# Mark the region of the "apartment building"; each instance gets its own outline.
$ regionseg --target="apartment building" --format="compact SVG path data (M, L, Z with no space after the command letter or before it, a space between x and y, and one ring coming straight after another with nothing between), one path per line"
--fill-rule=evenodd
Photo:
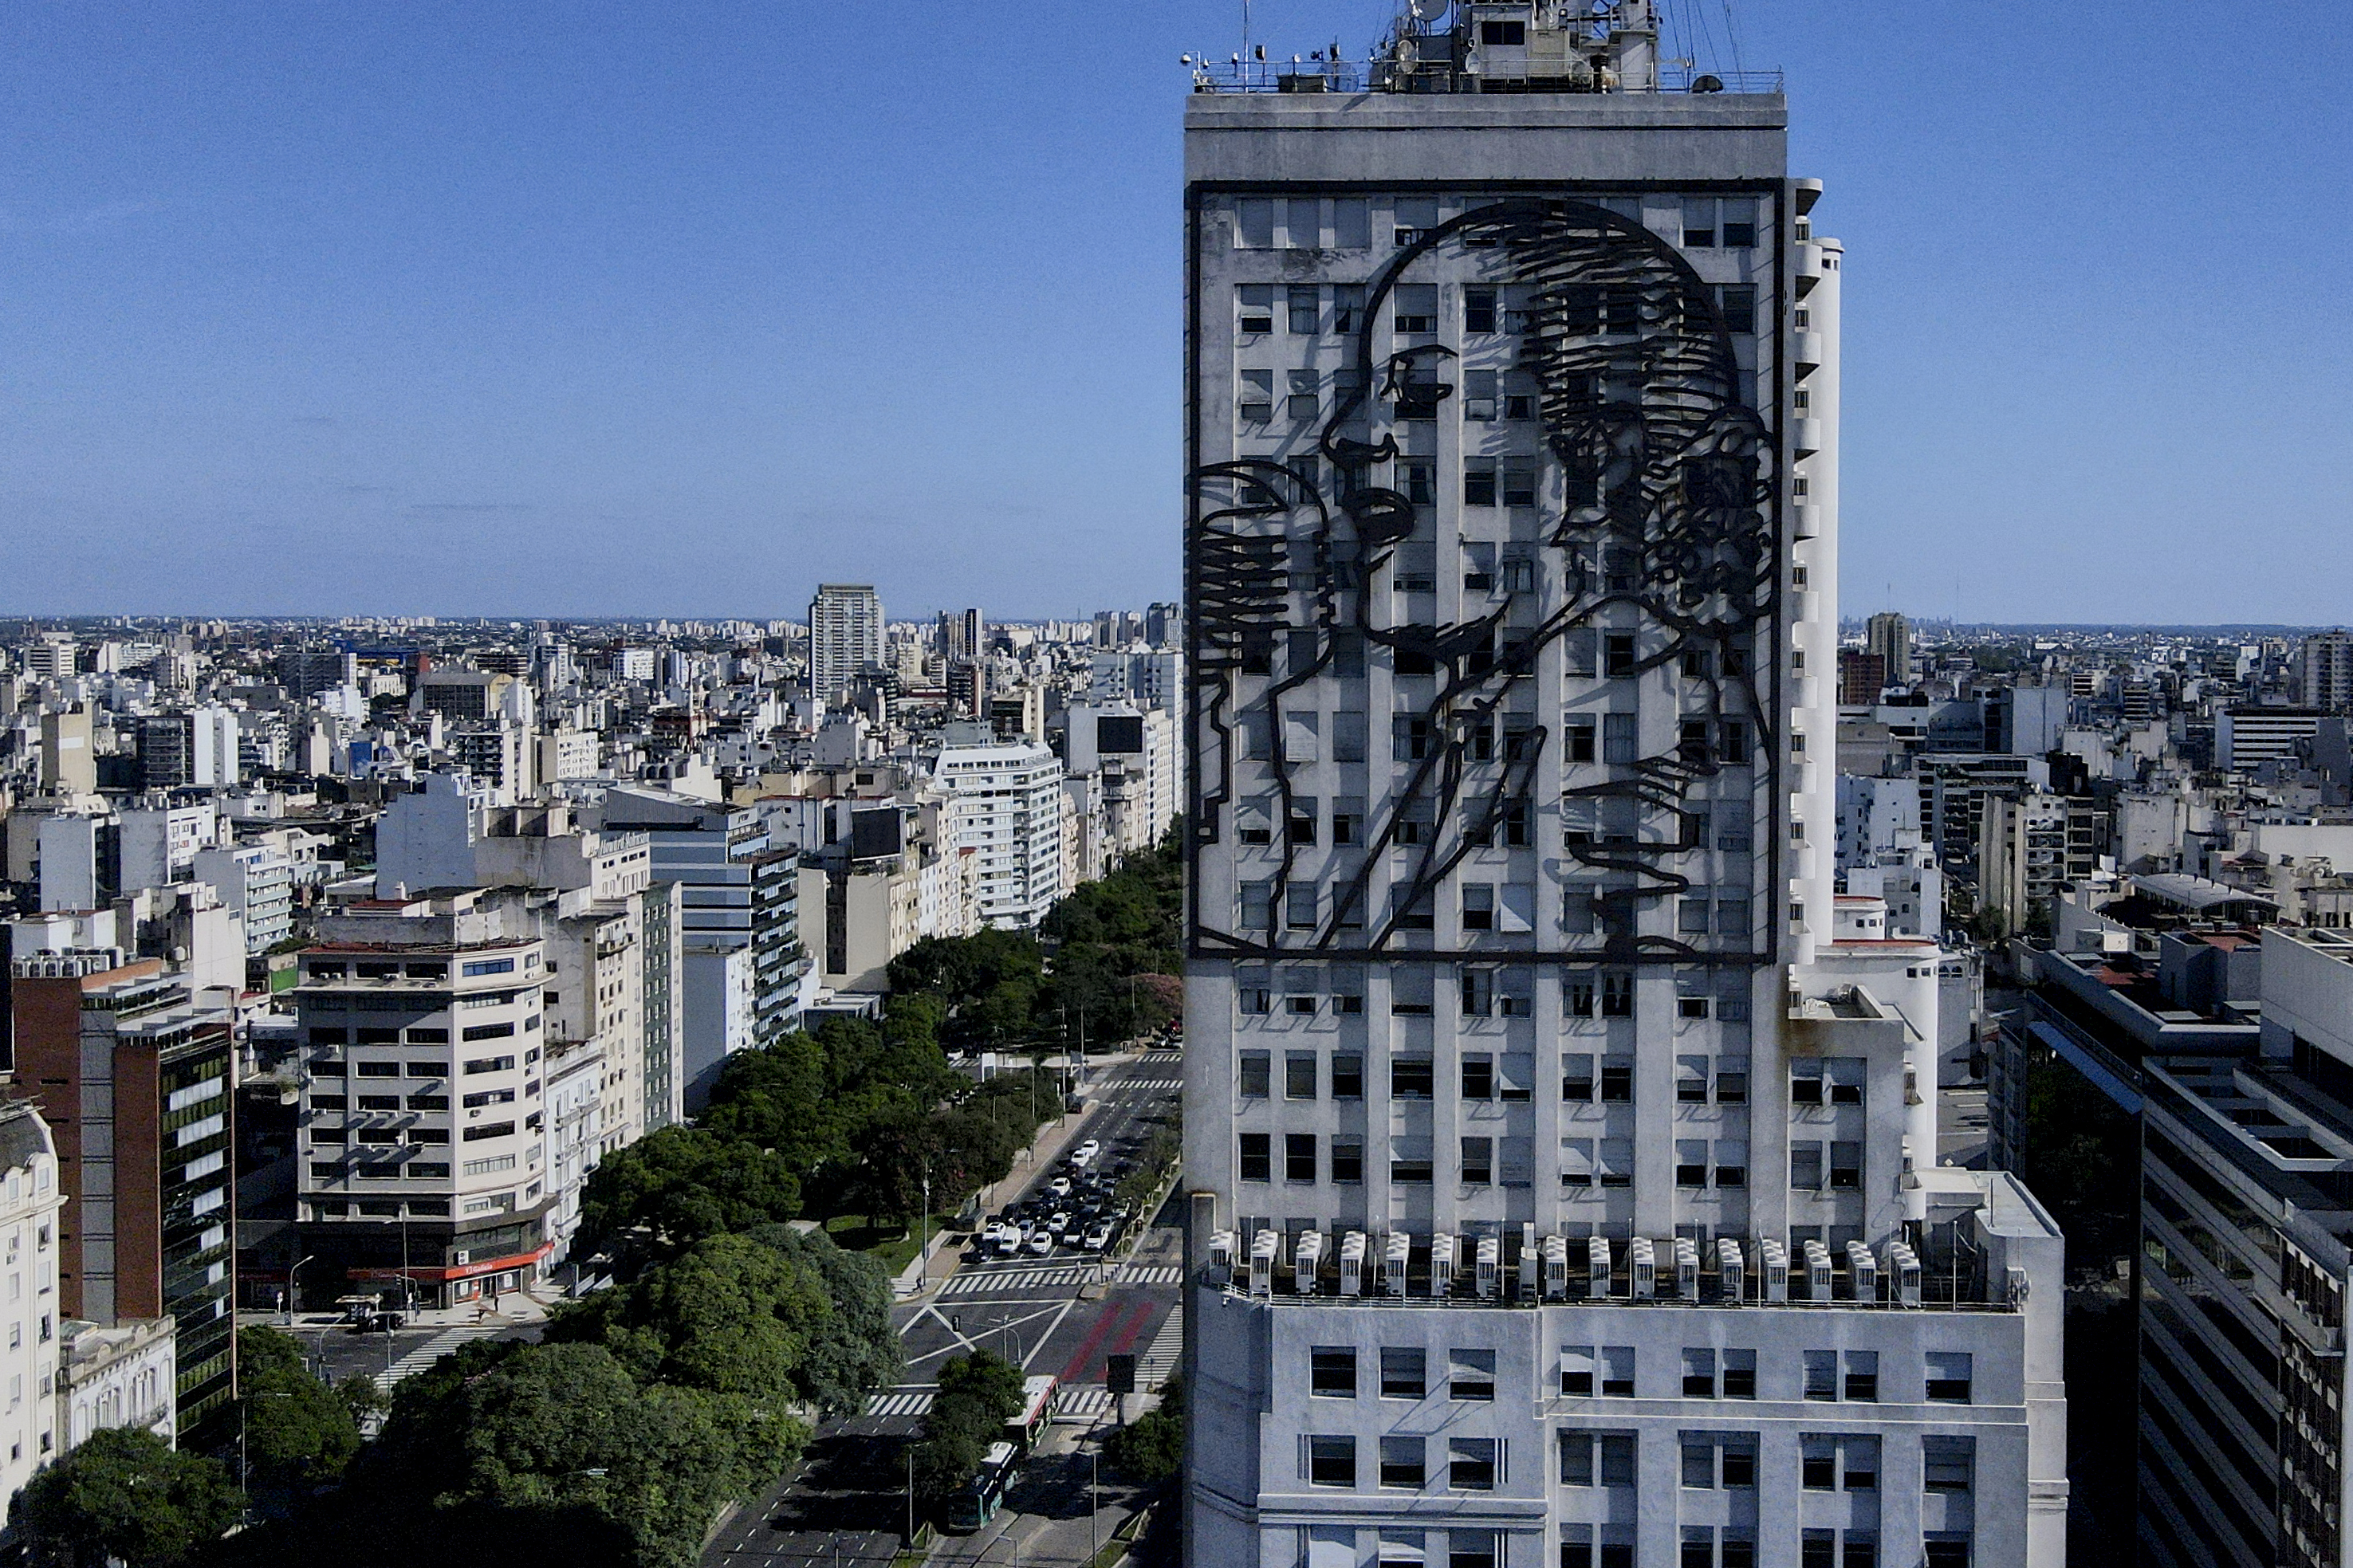
M26 1100L0 1102L0 1284L6 1290L0 1312L6 1337L0 1344L0 1511L37 1470L62 1455L74 1440L64 1436L55 1397L63 1337L60 1300L58 1230L65 1196L50 1131L36 1106Z
M866 669L883 666L885 624L879 596L871 584L820 584L810 604L809 690L821 708L837 703Z
M298 1152L297 1231L301 1251L320 1260L300 1277L306 1300L331 1300L359 1286L438 1307L528 1284L553 1250L546 1160L546 961L540 938L516 934L515 914L483 889L450 889L427 896L371 900L319 920L316 942L303 952L295 1000L303 1049Z
M1788 178L1778 79L1699 81L1661 58L1646 0L1587 10L1483 3L1400 24L1372 62L1198 68L1187 112L1189 722L1186 1160L1189 1203L1187 1551L1193 1563L1440 1563L1465 1568L2060 1563L2066 1492L2056 1228L2012 1178L1936 1165L1938 950L1890 931L1881 899L1834 893L1840 244L1812 232L1817 184Z
M1033 928L1064 891L1064 805L1061 762L1042 743L952 743L941 749L931 782L950 796L950 843L974 855L975 919L978 924L1010 929Z
M126 959L118 948L21 953L11 962L16 1079L50 1128L65 1201L58 1225L58 1314L106 1326L162 1317L174 1319L176 1345L174 1408L182 1436L228 1405L234 1384L235 1219L230 1190L234 1125L232 1010L228 997L198 990L154 959Z

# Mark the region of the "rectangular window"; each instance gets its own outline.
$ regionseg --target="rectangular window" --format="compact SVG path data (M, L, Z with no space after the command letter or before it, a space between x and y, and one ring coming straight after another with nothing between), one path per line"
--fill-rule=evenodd
M1240 928L1244 931L1261 932L1271 930L1272 882L1264 880L1241 881L1238 886L1238 918Z
M1722 1397L1728 1399L1754 1399L1756 1395L1756 1352L1752 1349L1727 1349L1722 1352Z
M1715 197L1685 198L1683 204L1682 245L1688 248L1711 248L1716 246L1716 216Z
M515 1122L507 1121L466 1129L463 1133L464 1141L472 1142L510 1135L515 1131Z
M1391 1066L1391 1096L1397 1099L1428 1100L1434 1098L1434 1058L1427 1056L1392 1058Z
M1357 1353L1353 1346L1317 1346L1311 1349L1311 1394L1321 1397L1355 1398L1357 1391Z
M1752 285L1725 285L1718 288L1717 293L1726 330L1736 333L1754 333L1757 330L1757 289Z
M1601 1103L1631 1103L1633 1100L1633 1062L1631 1058L1604 1057L1601 1062L1599 1085Z
M1246 1016L1266 1016L1271 1012L1272 993L1268 986L1244 984L1237 989L1238 1011Z
M1562 1059L1562 1097L1564 1100L1580 1103L1591 1103L1595 1093L1594 1058L1588 1054L1565 1054Z
M1862 1185L1862 1146L1859 1142L1833 1142L1829 1146L1829 1186L1834 1190L1859 1190Z
M462 1030L461 1038L468 1042L496 1038L511 1037L516 1034L515 1025L511 1022L468 1026Z
M1293 1184L1314 1184L1317 1175L1317 1139L1314 1133L1290 1133L1285 1135L1285 1181Z
M1426 1438L1411 1436L1386 1436L1380 1438L1380 1486L1388 1489L1419 1490L1426 1483ZM1391 1561L1385 1556L1383 1562Z
M1497 503L1497 478L1495 467L1491 460L1474 459L1466 465L1463 477L1462 499L1464 506L1492 508Z
M1419 1400L1427 1396L1427 1352L1419 1347L1382 1347L1380 1351L1381 1394L1384 1399Z
M1931 1402L1970 1404L1972 1399L1973 1358L1970 1352L1930 1352L1926 1353L1926 1398Z
M1484 1137L1465 1137L1461 1140L1461 1182L1466 1185L1493 1185L1493 1139Z
M1602 763L1615 766L1631 766L1639 761L1639 742L1636 714L1613 712L1602 715Z
M1271 1054L1266 1052L1246 1051L1240 1054L1238 1088L1240 1097L1246 1099L1266 1099L1271 1095Z
M1333 1056L1331 1074L1332 1093L1335 1100L1361 1100L1364 1095L1364 1079L1363 1056L1356 1053L1342 1053ZM1335 998L1335 1002L1348 1000L1357 1001L1361 1011L1361 998Z
M400 1064L396 1062L363 1062L356 1064L356 1074L362 1078L395 1078L400 1075Z
M1603 637L1603 674L1609 679L1631 679L1637 672L1636 637L1630 633L1609 633Z
M1878 1398L1878 1356L1876 1352L1847 1352L1845 1358L1844 1397L1848 1401L1876 1402Z
M1319 334L1318 290L1314 285L1295 286L1286 288L1287 330L1291 334L1311 336Z
M1631 1017L1634 1012L1632 974L1622 972L1605 972L1602 976L1602 1016Z
M1245 1181L1267 1182L1271 1180L1271 1136L1264 1133L1240 1133L1239 1137L1239 1177Z
M1262 425L1271 423L1273 417L1273 372L1270 369L1240 369L1237 377L1237 417L1245 425Z
M1495 1489L1498 1478L1498 1440L1493 1438L1458 1437L1449 1439L1449 1489L1461 1491L1490 1491Z
M1356 1438L1352 1436L1312 1436L1305 1438L1307 1452L1307 1479L1312 1486L1330 1488L1353 1488L1356 1484Z
M1313 1052L1285 1052L1285 1099L1314 1100L1318 1096L1318 1057ZM1293 997L1293 1002L1304 1001L1309 1003L1309 1011L1313 1010L1313 997Z
M1284 898L1285 927L1293 931L1314 931L1318 924L1320 889L1314 882L1287 884ZM1313 838L1312 825L1308 840ZM1294 819L1293 825L1296 827L1298 819ZM1294 833L1293 842L1299 842Z
M1597 761L1597 725L1591 716L1571 717L1566 721L1564 739L1566 758L1568 762L1588 763Z
M1835 1402L1838 1397L1839 1356L1834 1351L1808 1351L1803 1353L1803 1397L1809 1401Z
M1488 1053L1468 1053L1462 1057L1460 1069L1461 1098L1467 1100L1489 1100L1495 1098L1494 1058Z
M1343 1184L1361 1184L1364 1179L1364 1143L1361 1139L1350 1137L1334 1137L1331 1146L1331 1178L1334 1183Z
M1456 1402L1493 1402L1495 1397L1496 1352L1491 1349L1458 1349L1450 1350L1450 1397Z
M1792 1142L1790 1150L1790 1167L1789 1184L1794 1188L1806 1191L1820 1191L1822 1185L1822 1146L1819 1142Z
M1687 1348L1683 1351L1683 1393L1684 1397L1708 1399L1716 1398L1716 1353L1713 1348Z
M1973 1489L1974 1440L1968 1436L1930 1436L1924 1437L1925 1489L1931 1492L1966 1493Z
M1698 1188L1705 1186L1707 1179L1708 1141L1701 1140L1674 1140L1674 1179L1676 1186L1683 1188Z
M1393 295L1394 331L1400 334L1431 334L1438 331L1438 287L1433 284L1406 284L1396 287Z
M1462 381L1463 412L1465 419L1479 422L1492 421L1495 418L1498 374L1492 370L1472 370L1464 372Z

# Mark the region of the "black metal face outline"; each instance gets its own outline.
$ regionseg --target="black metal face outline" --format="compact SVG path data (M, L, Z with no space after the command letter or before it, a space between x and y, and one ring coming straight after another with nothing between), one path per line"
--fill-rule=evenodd
M1533 675L1537 649L1620 604L1636 605L1652 641L1626 673L1637 674L1705 648L1710 715L1738 717L1755 737L1740 764L1767 769L1767 789L1779 789L1776 726L1756 684L1766 673L1778 600L1776 447L1758 413L1747 405L1728 326L1713 290L1677 249L1630 219L1590 203L1551 196L1500 199L1439 225L1397 253L1368 285L1356 332L1354 391L1336 398L1315 445L1340 480L1328 498L1308 473L1267 458L1204 466L1193 474L1198 710L1219 752L1218 785L1198 796L1204 816L1232 805L1232 703L1252 640L1269 655L1277 633L1312 625L1319 651L1243 706L1261 712L1280 810L1281 862L1270 892L1270 933L1233 933L1193 919L1196 952L1330 957L1426 952L1396 946L1398 915L1423 900L1516 808L1533 817L1532 782L1549 729L1539 722L1493 778L1475 779L1467 738L1491 727L1512 681ZM1419 258L1452 243L1494 250L1494 282L1537 289L1521 353L1541 387L1543 440L1564 477L1564 500L1546 541L1566 553L1567 605L1496 656L1509 605L1456 626L1373 626L1361 590L1344 626L1343 594L1371 583L1419 521L1408 495L1368 481L1374 466L1403 457L1393 436L1360 442L1344 432L1373 395L1436 405L1453 390L1429 375L1454 353L1435 343L1405 348L1376 365L1372 344L1380 310ZM1296 859L1288 827L1294 796L1281 700L1330 665L1335 630L1429 662L1440 672L1436 698L1422 710L1436 742L1364 844L1364 868L1344 887L1307 946L1286 945L1280 913ZM1689 886L1663 859L1692 848L1689 788L1724 767L1711 744L1640 759L1619 777L1566 792L1566 798L1625 799L1638 817L1632 843L1567 845L1568 859L1621 882L1601 900L1603 946L1565 951L1494 947L1494 958L1580 962L1763 962L1751 925L1751 951L1729 952L1631 931L1635 904ZM1388 851L1410 808L1427 805L1437 826L1392 910L1374 927L1363 907L1374 859ZM1312 512L1314 620L1293 616L1286 568L1293 532L1247 532L1295 510ZM1642 843L1641 819L1672 816L1674 836ZM1198 512L1208 488L1232 486L1231 504ZM1602 570L1624 552L1632 565L1621 585ZM1735 649L1750 656L1745 675L1725 677ZM1196 845L1217 832L1214 817L1196 826Z

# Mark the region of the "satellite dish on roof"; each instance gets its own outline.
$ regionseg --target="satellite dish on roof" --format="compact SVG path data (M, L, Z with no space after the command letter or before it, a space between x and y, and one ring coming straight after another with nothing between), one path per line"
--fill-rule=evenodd
M1725 84L1719 77L1712 74L1702 74L1692 80L1689 90L1694 93L1719 93L1725 90Z
M1443 16L1450 8L1451 0L1410 0L1409 10L1415 20L1422 22L1433 22Z

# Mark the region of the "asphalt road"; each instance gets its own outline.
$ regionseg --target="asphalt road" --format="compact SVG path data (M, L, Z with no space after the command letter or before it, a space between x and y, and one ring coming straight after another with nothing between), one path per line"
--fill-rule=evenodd
M1089 1450L1116 1415L1103 1384L1109 1355L1131 1352L1144 1360L1139 1377L1148 1387L1175 1368L1180 1241L1173 1226L1154 1222L1127 1262L1108 1267L1060 1249L1050 1258L998 1260L969 1253L955 1276L894 1312L909 1363L901 1386L874 1396L864 1415L823 1430L800 1465L726 1526L703 1559L705 1568L828 1568L832 1564L888 1564L898 1552L906 1521L902 1443L919 1428L942 1360L984 1346L1018 1362L1027 1372L1055 1373L1065 1385L1065 1414L1018 1482L999 1517L975 1537L944 1537L934 1552L934 1562L1008 1563L1083 1560L1091 1535ZM1146 1132L1150 1115L1174 1110L1180 1054L1163 1050L1105 1071L1072 1142L1092 1136L1109 1146ZM1102 1489L1103 1534L1127 1511L1128 1493L1107 1479ZM1051 1169L1039 1173L1030 1185L1052 1179Z

